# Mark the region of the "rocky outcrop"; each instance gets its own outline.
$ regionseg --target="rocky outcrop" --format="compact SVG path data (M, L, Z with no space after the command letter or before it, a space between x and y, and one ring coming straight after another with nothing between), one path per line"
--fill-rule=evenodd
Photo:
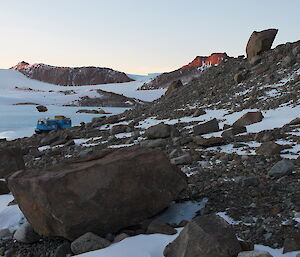
M261 32L254 31L251 35L247 44L246 49L247 57L248 61L253 63L254 65L254 61L251 59L254 57L261 54L266 51L271 49L271 47L276 36L278 31L277 29L267 29L269 30L259 31Z
M9 175L9 174L21 169L24 169L25 166L23 158L23 154L20 148L6 148L6 147L0 149L0 178L4 178Z
M96 90L99 95L99 97L92 97L86 96L82 97L78 100L74 101L73 104L81 106L94 106L105 107L132 107L141 104L146 103L141 100L134 98L127 97L123 95L111 92L107 92L103 90L98 89Z
M238 240L236 238L234 231L227 222L220 217L214 214L197 217L184 228L176 239L165 248L164 253L164 257L196 257L230 257L235 256L242 250Z
M28 77L34 79L53 84L67 86L73 86L92 85L114 83L120 83L133 81L133 79L129 78L125 73L113 70L114 69L95 67L60 67L43 64L30 64L23 61L12 67L11 68L19 71Z
M35 231L42 235L51 236L60 236L71 240L88 232L92 232L102 236L108 233L115 233L121 229L138 223L158 213L168 206L186 186L186 179L184 174L171 163L164 153L159 150L152 150L136 147L117 150L107 150L74 163L65 163L43 170L18 171L8 178L8 185L24 214L33 227Z
M229 58L226 53L215 53L209 56L197 56L193 61L186 65L174 71L170 72L166 72L156 77L151 81L144 84L140 89L145 90L163 88L168 88L173 81L181 80L182 83L187 83L193 79L193 78L198 77L202 73L204 69L213 65L217 65L221 63L225 59Z
M228 58L228 55L225 53L214 53L209 56L197 56L193 61L188 64L183 66L182 69L184 69L192 67L199 67L206 66L217 65L221 63L224 59Z

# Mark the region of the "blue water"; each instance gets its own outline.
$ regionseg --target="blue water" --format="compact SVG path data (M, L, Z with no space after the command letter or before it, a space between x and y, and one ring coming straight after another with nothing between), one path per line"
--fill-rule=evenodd
M47 106L48 111L44 113L39 113L36 109L34 105L22 105L18 106L8 105L0 105L0 138L6 138L10 140L21 137L25 137L30 136L34 133L35 126L38 119L48 117L52 117L56 115L63 115L72 119L72 125L74 126L78 125L82 122L89 122L95 117L99 117L103 115L88 114L84 114L76 113L77 110L82 109L98 109L95 107L69 107L57 106L53 105ZM104 111L114 114L118 114L124 111L129 108L107 107L103 107Z

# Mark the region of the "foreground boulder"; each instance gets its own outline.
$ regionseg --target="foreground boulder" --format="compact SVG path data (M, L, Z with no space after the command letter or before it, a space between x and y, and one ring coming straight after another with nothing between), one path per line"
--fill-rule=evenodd
M11 173L21 169L24 169L25 166L21 149L17 148L1 148L0 151L0 178L4 178L10 174Z
M234 122L233 126L236 127L242 127L256 123L262 121L263 117L264 118L261 112L257 111L258 112L248 112L245 114L235 122Z
M133 147L116 150L107 150L74 163L63 163L45 170L19 171L8 178L8 185L25 216L39 234L47 236L60 236L72 240L88 232L92 232L101 236L118 231L123 228L136 224L158 213L167 207L187 185L185 176L181 171L171 164L169 160L162 151L137 147Z
M222 257L231 257L236 256L242 250L238 240L236 238L234 231L226 221L220 217L214 214L209 214L211 215L200 216L196 218L183 229L177 238L166 247L164 251L164 256L169 257Z
M267 29L269 30L264 30L259 32L255 31L252 33L247 44L246 48L247 58L250 63L251 59L256 56L259 55L264 52L271 49L271 47L276 36L278 31L277 29Z

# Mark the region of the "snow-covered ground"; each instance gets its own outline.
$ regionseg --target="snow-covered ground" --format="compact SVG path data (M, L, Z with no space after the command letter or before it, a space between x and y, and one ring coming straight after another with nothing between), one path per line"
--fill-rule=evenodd
M144 82L156 75L152 74L147 76L135 75L131 75L136 81L125 83L108 84L104 85L78 86L60 86L30 79L16 70L0 69L0 138L14 139L19 137L30 136L33 134L36 123L39 118L50 117L57 115L63 115L71 118L74 125L78 125L82 122L89 122L94 117L100 115L86 114L80 114L75 112L79 109L84 109L86 108L68 107L62 105L69 104L83 96L96 97L101 97L95 90L99 89L124 95L129 97L133 97L145 101L152 101L164 94L165 90L151 90L143 91L137 90ZM20 103L32 103L46 105L49 110L47 113L38 113L34 105L14 105ZM105 111L112 114L117 114L123 112L127 108L104 108ZM72 93L65 94L66 90ZM96 109L91 107L85 109Z

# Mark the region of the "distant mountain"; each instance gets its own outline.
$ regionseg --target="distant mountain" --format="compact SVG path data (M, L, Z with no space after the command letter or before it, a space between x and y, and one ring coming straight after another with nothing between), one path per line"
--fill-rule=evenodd
M214 65L218 65L225 59L229 58L226 53L214 53L209 56L197 56L193 61L188 64L183 66L175 71L163 73L160 75L154 78L150 81L143 84L143 86L139 89L145 90L162 88L166 88L174 81L180 79L183 83L187 83L194 78L199 76L205 69Z
M36 64L30 64L23 61L14 66L10 68L17 70L25 75L30 78L58 85L69 86L75 86L92 85L114 83L120 83L134 81L133 79L128 77L125 73L113 70L109 68L93 67L60 67L43 64L42 63Z

